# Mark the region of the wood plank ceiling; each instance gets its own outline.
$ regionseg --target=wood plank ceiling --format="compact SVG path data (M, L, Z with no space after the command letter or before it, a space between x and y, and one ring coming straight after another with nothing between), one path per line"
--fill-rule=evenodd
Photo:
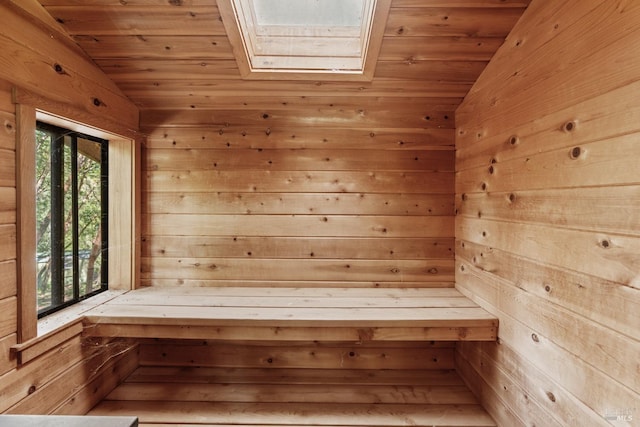
M88 54L143 111L147 110L214 109L248 110L257 113L261 110L336 107L333 103L340 97L344 121L362 120L362 109L348 110L348 100L358 96L359 105L379 106L384 99L385 110L419 111L423 126L452 128L454 111L531 0L393 0L374 79L370 82L310 81L246 81L241 79L215 0L38 0L45 8L72 36ZM401 115L389 114L389 121L402 120Z

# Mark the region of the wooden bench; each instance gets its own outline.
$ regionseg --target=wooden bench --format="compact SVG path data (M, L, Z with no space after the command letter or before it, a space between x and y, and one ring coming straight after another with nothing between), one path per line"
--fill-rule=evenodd
M84 334L102 337L127 337L139 339L138 368L91 411L91 415L137 415L144 425L183 424L209 426L295 425L300 426L452 426L483 427L496 425L455 371L455 340L496 340L497 319L452 288L422 288L400 289L381 288L253 287L173 288L152 287L126 292L87 312L84 321Z
M498 319L452 288L316 288L308 287L290 288L242 287L176 288L150 287L127 292L85 313L84 327L86 335L108 337L245 340L282 340L373 341L491 341L496 339Z

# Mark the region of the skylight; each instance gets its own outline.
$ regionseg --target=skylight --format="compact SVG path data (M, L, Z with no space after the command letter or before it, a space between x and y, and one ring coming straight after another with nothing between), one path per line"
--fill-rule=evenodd
M242 74L247 78L329 78L372 79L391 0L219 0L218 5Z

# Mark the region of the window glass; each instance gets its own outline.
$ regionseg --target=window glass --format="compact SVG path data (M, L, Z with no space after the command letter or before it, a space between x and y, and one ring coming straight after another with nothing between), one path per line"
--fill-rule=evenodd
M37 306L39 318L107 289L108 186L108 141L38 122L36 132L36 200L37 278Z

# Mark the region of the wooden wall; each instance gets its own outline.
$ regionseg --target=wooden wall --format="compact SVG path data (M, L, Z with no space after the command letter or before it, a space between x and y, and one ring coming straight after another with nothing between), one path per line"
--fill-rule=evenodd
M439 105L430 99L317 96L247 96L220 100L219 106L202 109L143 109L140 124L150 134L144 153L143 202L142 285L172 285L209 286L231 283L244 286L257 282L290 286L302 283L331 286L453 286L453 257L454 105Z
M457 368L477 392L492 415L502 425L607 425L606 416L613 425L636 425L640 416L640 255L640 123L640 57L634 53L640 45L640 2L599 0L557 2L534 0L457 112L456 203L456 287L500 318L499 343L460 343L457 348Z
M55 105L58 111L72 110L89 121L98 116L103 123L105 118L134 129L137 123L137 110L91 62L64 33L57 31L55 23L36 2L22 0L18 2L2 2L0 9L3 23L0 32L0 159L0 412L25 413L51 413L83 414L137 365L136 344L123 341L84 341L78 333L66 332L59 345L51 348L42 343L32 349L30 361L20 365L9 350L18 341L18 249L16 171L16 107L13 103L12 88L19 87L23 97L42 100L40 107L46 109ZM40 347L45 348L40 355L33 353ZM103 104L98 106L94 99L100 99Z
M261 425L375 425L494 425L477 404L472 394L454 370L454 343L415 342L375 343L282 342L278 344L256 341L143 340L140 345L140 366L125 382L106 397L90 414L136 414L144 425L180 423L202 423L212 419L230 424Z

